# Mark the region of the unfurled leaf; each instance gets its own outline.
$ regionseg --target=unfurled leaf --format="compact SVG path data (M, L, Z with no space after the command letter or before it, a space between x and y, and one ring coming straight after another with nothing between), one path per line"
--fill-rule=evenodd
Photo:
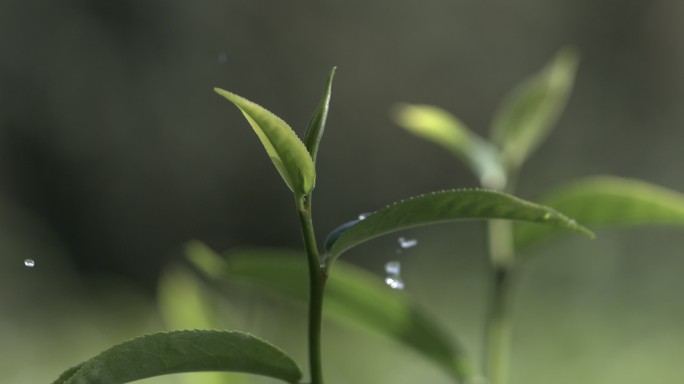
M413 349L452 375L460 379L470 378L473 372L470 361L456 342L407 294L393 290L386 286L380 277L341 261L335 264L328 279L325 297L324 315L330 319L372 331L391 338ZM307 268L305 255L301 252L271 249L245 249L229 252L221 257L206 248L193 247L188 249L188 258L210 277L240 283L248 283L256 287L306 303L308 299Z
M464 161L471 169L478 178L482 186L493 189L500 190L506 185L506 178L505 171L501 163L500 156L498 149L471 131L458 119L448 112L435 106L423 105L399 104L393 111L393 117L396 123L411 133L442 146Z
M217 293L210 289L190 267L178 263L165 268L160 276L157 291L157 300L159 309L167 328L171 330L190 329L216 329L220 328L213 304L213 296ZM201 381L202 384L233 384L246 382L244 377L235 377L227 378L224 372L210 372L204 374ZM196 377L183 377L178 383L194 384L198 382Z
M375 212L364 220L360 221L341 234L328 250L328 257L333 259L350 248L376 237L403 229L423 225L447 221L470 219L503 219L529 221L576 231L593 237L592 232L578 224L573 220L553 209L526 201L507 194L488 190L466 189L437 192L418 196L398 202Z
M358 222L366 218L371 214L367 214L354 220L349 221L339 226L333 230L327 235L324 243L324 247L327 252L339 238L343 234L348 230L354 225L358 223Z
M288 124L272 113L259 105L233 93L215 87L215 91L238 107L254 130L277 169L290 189L298 196L305 196L312 190L315 184L315 171L312 159L305 146Z
M152 334L136 338L113 347L76 367L69 369L52 384L121 384L156 376L175 373L209 371L243 372L267 376L291 383L298 383L301 377L301 373L295 362L282 351L260 339L244 333L224 331L201 331L195 330Z
M501 148L504 161L510 168L518 168L545 138L556 123L565 106L573 85L578 61L578 56L574 50L566 48L560 51L551 63L540 73L516 87L504 101L494 118L491 133L491 139Z
M559 188L542 198L542 202L575 218L585 225L594 228L607 227L644 226L648 225L684 227L684 194L645 182L638 180L607 176L597 176L572 182ZM537 243L559 233L555 228L524 223L515 225L515 244L518 249Z
M214 329L219 327L210 300L211 291L204 287L205 283L201 282L196 273L186 266L174 265L164 269L159 279L157 299L160 311L169 329Z
M315 164L319 145L324 132L326 122L329 109L329 104L331 96L332 81L337 67L333 67L329 74L323 95L315 111L310 120L306 130L304 142L306 147L309 152L314 164Z

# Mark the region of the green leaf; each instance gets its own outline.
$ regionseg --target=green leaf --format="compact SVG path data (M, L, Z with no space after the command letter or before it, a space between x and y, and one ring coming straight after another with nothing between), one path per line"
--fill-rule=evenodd
M64 383L69 379L77 372L80 370L83 365L83 363L82 363L75 366L69 368L62 373L53 383L54 384L59 384Z
M304 143L315 165L319 145L323 135L329 109L329 105L331 96L331 90L333 78L337 67L333 67L330 72L328 77L323 95L309 122L305 135Z
M233 93L215 87L215 91L238 107L254 130L277 169L290 189L298 196L305 196L315 187L315 171L312 159L304 145L287 123L269 111L255 103Z
M523 200L510 195L494 191L474 189L465 189L437 192L418 196L395 203L374 213L363 220L348 228L330 247L327 254L329 258L333 259L352 247L379 236L406 228L446 221L469 219L502 219L530 221L577 231L589 236L593 236L591 231L575 223L575 221L552 209Z
M596 176L568 183L542 198L543 203L570 215L589 227L620 227L650 225L684 227L684 194L639 180L607 176ZM524 223L516 225L514 233L516 248L520 249L539 242L557 234L557 229Z
M503 157L507 165L513 168L518 168L543 140L557 122L565 106L573 85L578 61L578 56L574 50L567 48L560 51L549 65L540 73L516 87L504 101L494 118L491 133L491 138L502 150Z
M295 362L283 352L270 344L251 335L229 331L203 331L195 330L152 334L139 337L115 346L76 367L69 369L52 384L121 384L155 376L175 373L209 371L220 371L243 372L267 376L291 383L298 383L301 377L301 373Z
M505 171L501 163L499 152L497 148L471 131L458 119L448 112L435 106L423 105L399 104L394 109L392 115L396 123L408 131L422 138L433 142L445 148L464 161L478 178L482 186L498 190L503 189L506 184L506 178Z
M339 261L329 277L325 295L324 314L327 318L370 331L393 339L413 349L456 378L463 380L473 375L471 363L459 345L451 340L451 336L407 294L388 288L379 277L346 263ZM272 249L244 249L225 253L225 260L206 247L193 246L188 253L190 260L209 276L216 279L245 283L305 303L308 299L307 268L305 255L301 252Z
M219 328L210 298L211 291L206 288L204 283L200 281L196 273L186 266L174 265L165 268L159 279L157 299L160 311L168 328L173 329L212 329Z

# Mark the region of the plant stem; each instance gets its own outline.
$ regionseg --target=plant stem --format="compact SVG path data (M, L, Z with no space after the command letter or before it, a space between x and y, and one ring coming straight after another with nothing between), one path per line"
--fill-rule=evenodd
M511 313L512 282L514 275L515 258L513 246L513 229L511 221L497 220L490 220L488 234L489 240L491 272L491 288L487 318L485 342L484 370L490 384L507 384L510 355L512 323Z
M297 198L296 201L304 243L307 255L310 287L308 336L309 348L309 363L311 380L311 384L323 384L323 379L321 357L321 325L323 306L324 287L327 279L325 269L321 267L321 263L312 222L311 211L311 195Z

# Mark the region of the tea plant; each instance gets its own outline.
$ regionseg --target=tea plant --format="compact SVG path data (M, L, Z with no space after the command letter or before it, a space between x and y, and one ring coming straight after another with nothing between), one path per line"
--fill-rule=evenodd
M286 123L267 110L248 100L228 91L216 89L217 93L236 105L254 130L284 181L292 193L302 232L308 276L308 342L310 383L323 384L323 369L321 365L321 324L325 286L331 276L333 262L346 250L370 239L405 228L449 220L474 219L502 219L531 221L592 235L589 231L562 214L550 208L530 203L503 193L487 190L458 190L442 191L410 198L385 207L363 219L345 224L329 236L324 251L318 247L311 214L313 191L316 179L315 162L327 115L334 69L329 76L323 97L308 125L303 143ZM140 337L110 348L99 355L64 372L54 383L74 384L79 383L123 383L168 373L203 371L235 371L269 376L291 383L299 383L302 376L296 362L279 349L251 335L233 331L194 330L157 333ZM346 299L352 303L345 308L371 324L375 321L373 308L358 307L358 303L369 298L356 293L369 293L397 304L399 320L421 325L429 321L418 315L403 312L409 302L403 299L387 298L387 293L361 279L339 279L334 287L338 302ZM430 335L438 332L430 329L412 334L413 327L392 330L406 343L420 349L447 368L459 379L468 380L472 375L459 351L440 341L440 336L423 339L424 334ZM282 273L282 261L275 262L266 272L278 271L281 281L267 279L267 284L292 287L291 291L299 291L303 281L286 278L297 274ZM221 274L224 269L220 259L204 259L204 263L215 262L214 267L205 269L208 273ZM356 276L355 272L346 271L348 276Z
M592 236L592 232L555 209L525 201L495 189L511 191L513 179L527 154L539 141L557 115L568 92L521 91L501 121L522 121L521 125L509 124L497 129L497 145L491 144L459 126L448 125L438 129L445 137L438 141L466 159L488 189L459 189L435 192L406 199L344 224L329 234L323 247L319 247L312 219L312 197L316 179L316 158L327 119L334 69L328 77L323 96L308 125L302 142L286 123L264 108L236 94L220 89L215 91L238 108L254 131L292 194L302 233L304 251L258 249L236 250L221 257L200 243L188 244L188 255L199 270L215 281L247 281L308 302L308 333L306 340L308 355L308 384L323 384L324 374L321 359L321 322L325 300L327 315L343 321L359 324L393 338L423 355L453 377L455 382L472 383L480 376L467 352L407 295L390 289L368 273L337 259L347 250L371 239L406 228L452 220L491 220L491 250L497 284L489 320L489 368L486 373L492 383L502 383L508 335L507 305L513 268L519 264L513 253L514 247L532 243L562 230L570 230ZM275 378L290 383L302 383L302 374L297 363L282 350L254 336L237 331L189 330L156 333L139 337L108 349L99 355L64 372L53 384L117 384L170 373L205 371L243 372ZM619 196L612 192L603 197L602 211L591 208L599 186L591 184L576 188L570 196L553 203L580 214L593 224L631 219L637 224L646 221L682 223L684 209L672 215L670 206L679 200L664 202L654 199L652 187L644 186L646 192ZM405 106L399 114L408 119L435 116L423 107ZM554 85L564 77L567 89L568 65L561 65L552 76L541 76L538 82L545 83L549 77ZM626 214L620 210L626 206L643 207L646 203L661 209ZM514 232L508 220L537 223ZM531 105L515 106L529 98ZM571 62L567 57L560 62Z
M397 124L418 136L434 142L450 151L467 164L483 186L513 193L522 165L553 128L565 105L573 85L578 59L574 51L566 48L558 53L553 61L538 74L519 85L507 98L496 114L492 123L489 140L484 139L470 130L458 119L446 111L435 106L401 104L394 109L393 116ZM588 226L665 225L684 226L684 195L642 181L608 176L594 176L568 183L540 199L542 203L566 213ZM507 377L511 332L511 300L515 275L527 259L516 257L516 253L554 234L543 226L532 224L514 224L509 221L491 220L488 229L491 293L485 341L484 371L490 384L505 384Z

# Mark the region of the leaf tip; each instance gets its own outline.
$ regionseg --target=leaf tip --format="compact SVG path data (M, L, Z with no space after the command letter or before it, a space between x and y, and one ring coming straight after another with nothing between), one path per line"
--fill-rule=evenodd
M585 235L591 239L592 240L596 239L596 235L594 232L587 228L582 226L578 227L580 228L581 233Z
M223 89L218 87L214 87L213 89L215 93L219 94L219 95L223 96L227 93L229 93L229 92Z
M565 217L565 220L567 220L568 226L571 229L575 231L584 235L592 240L596 238L596 236L594 232L588 228L582 225L577 223L576 220L571 218ZM560 214L563 216L565 215Z

